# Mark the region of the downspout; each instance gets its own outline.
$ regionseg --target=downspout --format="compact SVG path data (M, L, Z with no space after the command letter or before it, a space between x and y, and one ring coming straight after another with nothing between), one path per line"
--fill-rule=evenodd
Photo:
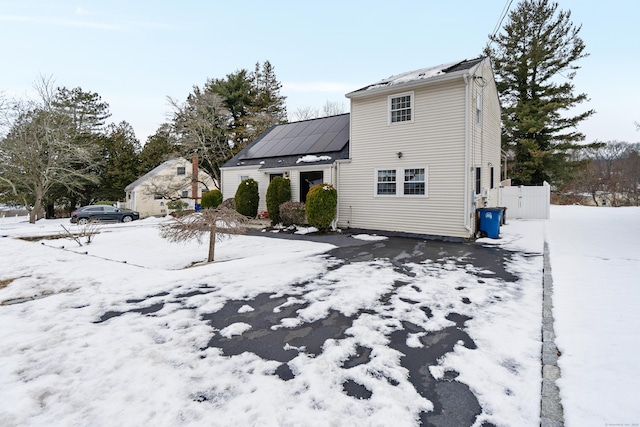
M469 202L467 199L469 191L469 174L470 170L469 161L469 144L470 140L469 133L469 74L464 74L463 77L465 84L465 151L465 156L464 165L465 163L464 180L464 228L468 231L470 236L474 233L469 224Z

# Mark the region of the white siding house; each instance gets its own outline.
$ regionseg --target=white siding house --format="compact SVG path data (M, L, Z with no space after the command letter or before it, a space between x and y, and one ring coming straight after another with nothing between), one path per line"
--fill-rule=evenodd
M120 204L121 207L138 211L141 217L156 216L162 216L169 213L167 206L168 201L180 199L188 204L190 209L194 208L195 201L192 192L192 186L193 166L191 162L180 158L166 161L139 178L125 188L126 198L125 202ZM198 170L197 184L198 192L196 196L200 198L204 192L214 189L215 185L214 180L205 172Z
M350 114L274 126L221 168L223 198L233 197L241 180L250 177L259 182L260 210L265 210L264 196L272 175L278 172L291 180L293 200L304 201L309 179L333 184L338 190L338 227L470 239L475 233L475 213L477 207L496 205L497 201L490 199L490 189L498 187L500 180L500 107L490 60L482 57L422 69L394 76L345 95L350 99ZM309 164L301 161L305 156L309 158Z
M402 74L347 94L351 102L350 159L338 164L338 226L426 235L470 238L475 232L475 208L484 205L489 188L498 186L500 174L500 107L489 59L479 59L442 65Z

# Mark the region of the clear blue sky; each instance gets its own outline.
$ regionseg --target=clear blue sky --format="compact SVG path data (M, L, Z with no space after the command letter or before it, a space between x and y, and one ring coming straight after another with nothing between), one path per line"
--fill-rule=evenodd
M170 110L166 100L167 95L183 101L194 85L202 86L208 78L221 78L241 68L252 70L256 62L271 61L283 88L290 114L300 107L320 107L327 101L349 103L343 94L395 74L448 62L476 57L481 53L508 0L464 0L452 1L406 0L402 2L329 0L312 2L300 1L178 1L0 0L0 39L2 43L2 65L0 69L0 90L8 97L33 97L32 86L41 75L54 77L57 86L80 87L86 91L96 92L109 104L113 122L125 120L130 122L142 144L166 118ZM640 45L640 0L559 0L560 8L571 10L573 23L583 26L581 34L591 56L582 60L575 82L577 92L586 92L591 100L577 111L594 108L598 113L578 128L587 135L586 141L603 140L640 141L634 122L640 122L640 85L638 77Z

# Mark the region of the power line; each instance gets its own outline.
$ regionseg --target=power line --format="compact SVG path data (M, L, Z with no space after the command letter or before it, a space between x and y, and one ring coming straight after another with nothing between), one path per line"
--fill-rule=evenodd
M496 35L500 28L504 19L506 16L511 5L513 1L514 0L508 0L508 3L506 3L501 14L501 16L492 33L492 39Z

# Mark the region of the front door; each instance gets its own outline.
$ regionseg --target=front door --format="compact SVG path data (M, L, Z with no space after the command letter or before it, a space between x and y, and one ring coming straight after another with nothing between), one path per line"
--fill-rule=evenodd
M307 193L309 192L310 188L316 185L324 182L324 176L323 171L313 171L309 172L300 172L300 201L304 203L306 202Z

